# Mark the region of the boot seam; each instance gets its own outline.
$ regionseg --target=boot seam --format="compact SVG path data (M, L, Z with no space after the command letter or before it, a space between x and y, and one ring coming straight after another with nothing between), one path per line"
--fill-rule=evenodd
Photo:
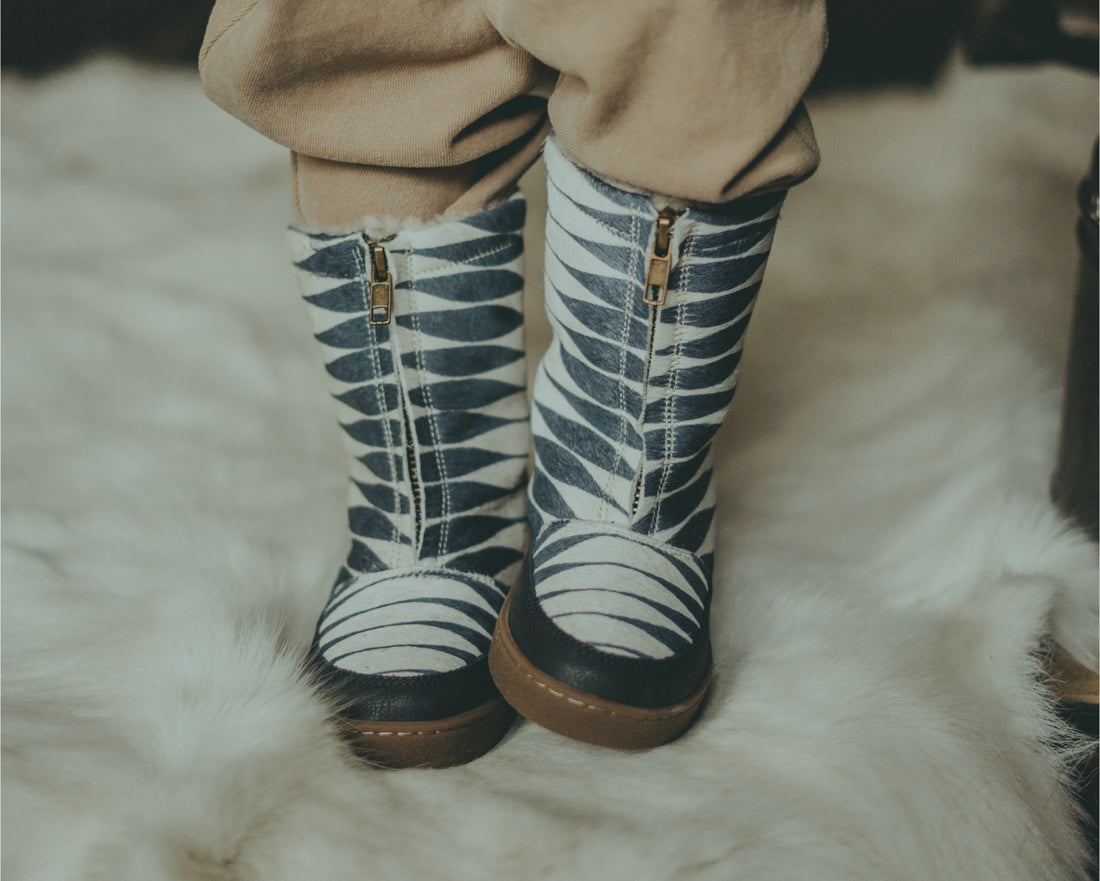
M461 263L466 264L507 250L511 246L507 243L484 250L476 252L462 259Z
M398 480L393 456L394 444L382 376L381 361L378 350L377 336L368 328L368 347L379 381L375 387L375 395L380 407L382 425L389 455L388 469L395 492L401 496L398 505L399 510L404 494ZM360 248L356 247L353 251L357 269L359 286L365 313L369 315L369 297L365 286L366 268L364 256ZM400 533L396 516L392 523L390 565L391 569L399 563L397 556L401 549ZM391 356L396 371L398 358L392 358L397 348L391 333ZM397 394L402 393L398 386Z
M414 336L412 352L417 371L418 387L423 398L423 408L427 416L431 445L438 450L441 446L429 385L424 379L426 371L423 355L423 336L420 321L420 311L415 295L415 281L417 276L415 251L408 248L405 252L405 265L408 296L404 298L411 306L412 331ZM440 471L441 501L440 527L433 554L428 552L423 542L427 531L426 488L422 481L421 490L422 518L420 544L416 549L417 560L424 556L432 558L441 558L447 534L450 497L443 456L436 455L437 465ZM423 448L416 430L416 420L413 414L413 403L410 396L410 385L407 379L403 384L410 422L409 434L413 447L413 454L420 465ZM402 359L399 359L403 377L405 367Z
M221 38L238 24L258 6L258 0L247 0L232 18L221 26L216 32L205 39L200 49L198 60L198 67L201 73L205 67L206 61L210 53Z
M620 346L618 388L619 405L620 413L626 413L626 368L629 351L629 337L633 314L634 279L639 256L643 252L641 247L634 246L638 240L641 218L634 214L631 218L631 255L626 276L623 315L619 341ZM624 461L623 449L625 445L627 426L627 420L623 419L619 427L618 440L615 446L615 458L605 480L603 488L604 501L602 499L598 519L606 519L609 502L612 496L612 487L619 463ZM638 422L644 421L644 383L641 396L643 400L642 412L639 416ZM642 439L642 461L644 465L644 433L640 432ZM630 489L631 495L634 490L633 484Z

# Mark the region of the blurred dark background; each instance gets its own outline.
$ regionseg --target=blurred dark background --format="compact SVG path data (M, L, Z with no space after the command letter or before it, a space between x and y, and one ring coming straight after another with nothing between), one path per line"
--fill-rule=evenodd
M961 43L971 60L979 62L1031 62L1055 58L1089 69L1096 69L1096 3L1091 0L829 0L830 45L815 88L855 88L902 83L932 84L956 44ZM36 76L74 62L91 53L109 51L167 64L194 66L212 0L7 0L0 9L0 61L4 68Z

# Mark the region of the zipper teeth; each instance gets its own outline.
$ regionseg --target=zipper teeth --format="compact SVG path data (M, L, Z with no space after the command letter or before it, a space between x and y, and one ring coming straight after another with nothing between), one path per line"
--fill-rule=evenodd
M656 332L661 308L665 304L669 279L671 274L673 228L682 212L669 208L664 208L659 213L642 298L645 304L651 306L645 367L646 373L643 382L642 409L641 418L644 424L646 402L645 389L648 383L655 344ZM642 431L642 462L634 491L631 509L631 518L636 515L640 504L645 476L645 435Z
M413 426L403 392L399 382L398 392L401 402L401 408L404 426L406 463L407 464L412 500L414 520L414 547L419 550L423 523L421 487L416 462L416 457L413 439Z
M402 418L406 464L410 487L414 521L413 546L419 552L423 528L422 497L414 440L414 427L401 376L400 355L395 334L389 336L395 383ZM371 277L368 320L373 325L390 325L393 310L392 300L393 280L387 254L383 244L391 239L372 241L364 236L368 252Z
M648 380L655 342L656 332L660 307L655 307L651 310L646 363L646 374L643 384L642 409L641 417L644 423L645 413L645 400L644 389ZM643 430L642 435L642 464L636 484L632 503L631 516L635 516L639 508L645 475L645 435Z

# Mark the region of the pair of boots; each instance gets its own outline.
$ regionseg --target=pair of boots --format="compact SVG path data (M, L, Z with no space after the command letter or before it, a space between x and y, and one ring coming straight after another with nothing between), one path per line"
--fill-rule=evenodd
M369 757L386 766L449 766L481 756L504 735L515 711L552 730L592 744L639 749L672 740L691 723L709 683L711 660L708 628L713 548L712 440L734 393L743 335L764 270L782 193L706 209L658 210L649 197L620 190L573 165L550 138L545 151L548 176L545 298L554 338L538 369L528 420L522 303L524 199L520 194L476 215L410 228L381 241L360 234L291 234L294 257L334 389L351 465L349 515L352 548L318 624L312 657ZM532 434L535 454L533 475L525 480Z

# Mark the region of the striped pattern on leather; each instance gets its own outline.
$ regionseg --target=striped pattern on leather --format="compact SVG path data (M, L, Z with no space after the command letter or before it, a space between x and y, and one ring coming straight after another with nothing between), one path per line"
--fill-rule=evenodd
M764 196L706 210L690 209L676 219L673 236L674 261L665 304L656 308L642 301L657 212L648 196L621 191L575 167L551 139L545 152L549 178L545 292L554 340L536 375L532 422L537 464L528 493L537 553L542 556L547 528L561 521L587 521L593 534L606 525L608 553L619 546L611 534L628 529L658 557L666 547L690 553L709 583L713 545L712 439L727 411L736 383L744 333L761 282L783 194ZM552 620L575 637L589 639L599 628L575 622L604 615L607 628L620 632L608 594L598 596L589 586L609 573L596 574L594 561L577 561L556 571ZM680 631L682 610L672 601L638 611L635 639L622 635L607 651L661 658L676 651L673 640L655 644L653 628ZM640 574L615 594L634 607L661 590ZM536 594L545 604L549 582L536 579Z
M543 531L531 563L540 605L547 616L571 635L603 651L636 657L663 657L688 650L700 634L705 619L708 594L707 574L696 556L656 545L634 532L610 527L595 531L590 523L558 521Z
M486 654L504 595L502 587L491 579L466 573L429 568L401 570L350 579L333 595L318 624L318 647L328 664L357 672L396 676L443 672L473 663Z
M391 323L369 324L369 253L363 236L290 234L295 263L324 356L350 462L348 518L353 544L318 628L325 658L355 672L394 675L452 670L485 653L495 617L521 563L526 530L522 507L528 434L522 314L524 200L518 195L481 214L404 231L384 244L394 282Z

